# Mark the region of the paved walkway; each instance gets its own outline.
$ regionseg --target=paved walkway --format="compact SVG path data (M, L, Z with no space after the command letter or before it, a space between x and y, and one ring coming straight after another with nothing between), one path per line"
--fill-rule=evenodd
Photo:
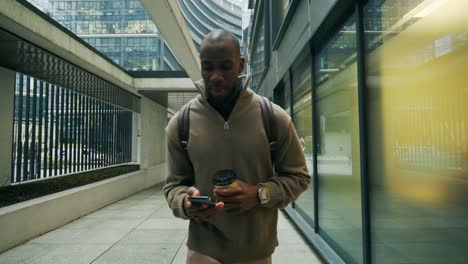
M108 206L41 236L15 248L0 254L0 263L69 264L149 264L162 263L181 264L185 263L186 248L185 243L187 236L188 222L174 217L167 206L160 186L150 188ZM273 263L278 264L288 263L301 264L318 264L322 263L295 229L292 224L283 213L280 213L279 226L279 245L273 256ZM33 218L30 224L34 224Z

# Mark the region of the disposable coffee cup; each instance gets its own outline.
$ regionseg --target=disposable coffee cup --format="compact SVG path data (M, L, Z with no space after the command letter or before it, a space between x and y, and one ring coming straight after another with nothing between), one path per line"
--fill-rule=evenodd
M214 176L212 182L215 188L232 188L237 186L237 177L234 171L232 170L219 170Z

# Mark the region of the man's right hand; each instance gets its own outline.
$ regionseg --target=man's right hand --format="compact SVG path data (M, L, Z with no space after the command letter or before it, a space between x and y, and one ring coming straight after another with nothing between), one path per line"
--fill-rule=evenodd
M214 216L223 211L224 207L224 203L220 202L216 203L215 207L209 207L205 204L199 205L192 204L188 199L189 196L200 196L200 193L198 189L192 186L187 191L186 196L184 199L184 206L188 216L200 223L202 222L206 222L213 218Z

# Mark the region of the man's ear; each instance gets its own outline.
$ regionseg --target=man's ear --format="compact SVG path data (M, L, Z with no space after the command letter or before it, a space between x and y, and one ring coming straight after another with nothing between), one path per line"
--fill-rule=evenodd
M244 71L244 67L245 59L242 57L240 57L240 69L239 74L243 72Z

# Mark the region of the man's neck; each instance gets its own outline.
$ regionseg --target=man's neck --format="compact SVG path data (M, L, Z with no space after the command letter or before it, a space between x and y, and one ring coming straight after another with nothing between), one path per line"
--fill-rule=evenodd
M243 89L241 84L239 82L239 85L237 85L237 89L222 103L217 103L212 100L210 100L210 96L207 96L207 100L209 104L219 112L223 117L225 121L227 121L236 103L236 102L240 95Z

